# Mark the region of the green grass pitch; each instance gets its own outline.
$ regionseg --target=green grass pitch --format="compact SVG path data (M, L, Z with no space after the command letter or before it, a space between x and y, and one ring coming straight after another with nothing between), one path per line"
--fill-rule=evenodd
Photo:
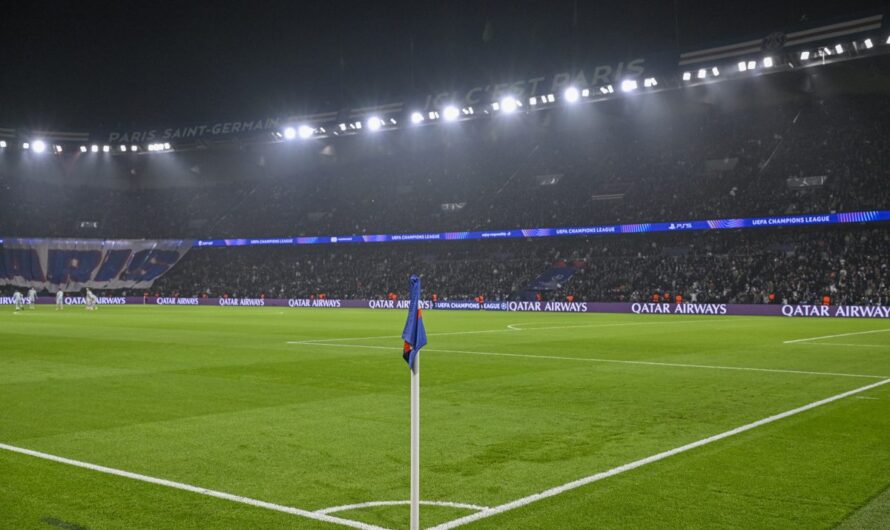
M43 306L16 316L9 307L0 309L0 445L0 529L345 528L337 524L203 495L13 452L16 447L314 512L333 508L329 515L388 529L407 529L408 506L397 504L337 510L340 506L408 499L409 372L401 358L402 311L253 308L103 307L95 313L72 307L60 313ZM890 323L881 320L427 311L424 316L430 343L422 355L422 499L495 507L890 378ZM890 528L890 383L862 391L590 483L465 524L466 529L685 528ZM430 505L422 507L422 525L431 527L477 513L478 509Z

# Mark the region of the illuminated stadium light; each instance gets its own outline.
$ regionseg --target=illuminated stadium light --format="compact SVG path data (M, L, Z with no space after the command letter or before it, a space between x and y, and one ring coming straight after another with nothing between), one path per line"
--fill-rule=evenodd
M297 133L301 139L306 139L311 138L314 133L314 129L310 126L306 125L301 125L298 129Z
M102 150L103 153L109 153L110 151L110 146L106 145L103 145Z
M692 77L692 73L687 71L685 72L684 72L682 77L683 81L690 81Z
M614 89L612 85L610 85L612 84L601 87L600 88L600 92L604 95L606 95L614 93Z
M719 70L716 66L711 69L712 74L716 77L720 75L720 71Z
M532 106L536 106L538 103L538 98L533 96L529 100L529 105Z
M416 125L417 124L422 123L424 120L424 116L422 113L418 112L413 112L410 117L411 123Z
M648 78L644 79L644 87L647 88L652 88L657 86L658 84L656 78L652 77L653 78Z
M542 102L545 101L550 103L554 103L555 101L555 95L553 94L549 94L545 96L542 96Z
M446 121L453 121L457 120L460 115L460 112L458 108L454 106L447 106L443 111L443 116Z
M586 88L584 89L582 89L581 93L582 97L586 98L590 96L590 90Z
M700 79L705 79L707 74L707 71L704 69L700 69L697 74L697 78Z
M25 150L30 150L31 146L29 142L24 142L22 145L22 149Z
M803 61L809 60L811 54L810 51L807 50L800 53L800 60Z
M344 123L340 123L338 126L341 132L342 131L346 131L347 129L347 125Z
M31 149L36 153L42 153L46 150L46 146L47 147L45 142L41 140L35 140L31 146Z
M99 149L99 146L95 144L93 144L90 149L92 153L98 153Z
M738 64L738 69L740 72L744 72L747 71L747 63L744 61L740 61Z
M286 127L283 132L285 140L291 140L295 139L297 135L297 130L293 127Z
M83 146L82 144L79 149L81 153L86 153L88 150L87 146Z
M870 38L866 38L863 43L867 50L868 49L872 49L874 46L873 42Z
M507 96L502 98L499 105L502 112L509 114L515 112L519 106L519 102L511 96Z
M635 80L623 80L621 84L621 90L624 92L630 92L635 91L638 87L638 82Z
M4 150L7 146L7 142L4 140L0 140L0 148L4 148Z
M430 111L428 115L428 116L430 120L434 120L439 119L440 115L438 112L434 111Z
M475 112L473 107L468 107L461 109L461 111L464 115L473 115Z
M367 121L367 128L371 131L376 131L380 130L383 125L383 121L378 116L371 116Z
M765 68L772 68L774 65L774 60L773 58L768 56L764 58L762 63Z
M756 62L752 60L753 61L748 61L747 65L747 69L750 70L755 70L756 68Z
M121 152L125 152L127 151L127 147L124 145L120 145L119 148Z
M842 45L841 44L837 44L834 48L835 52L839 54L843 54L844 53L844 49Z
M363 126L363 124L361 121L357 121L350 125L351 129L352 128L359 130L361 130Z
M57 155L62 153L63 151L63 147L60 145L55 145L53 148L54 153L57 154Z
M890 45L890 36L888 36L887 40L884 42L889 45Z
M170 150L171 148L171 144L166 142L163 144L163 148L166 150Z
M580 97L580 93L577 88L572 86L567 88L564 92L564 98L567 102L572 103L576 102Z
M390 118L390 120L389 120L392 125L397 125L398 122L397 121L395 118Z
M137 152L139 148L138 147L137 145L131 145L130 147L130 151L133 152Z

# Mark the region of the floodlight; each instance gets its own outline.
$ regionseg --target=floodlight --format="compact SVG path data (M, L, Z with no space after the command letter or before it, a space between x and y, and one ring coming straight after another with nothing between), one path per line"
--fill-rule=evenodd
M807 50L800 53L800 60L803 61L809 60L811 54L810 51Z
M25 142L22 144L22 148L25 150L30 150L31 146L29 142Z
M888 37L885 43L889 45L890 45L890 37Z
M687 72L689 71L685 72L684 71L682 78L685 81L690 81L692 77L692 76L691 72Z
M507 96L502 98L499 105L502 112L507 113L511 113L517 110L519 104L517 100L511 96Z
M841 44L837 44L834 49L835 49L836 53L841 54L845 53L844 52L844 49L842 45Z
M706 77L707 73L705 69L700 69L697 74L697 78L699 79L703 79Z
M446 121L454 121L458 119L460 112L458 108L454 106L447 106L443 111L443 116Z
M110 151L110 146L106 145L103 145L102 149L103 153L109 153Z
M624 92L632 92L638 88L638 82L635 80L624 80L621 84L621 90Z
M383 126L383 122L380 118L376 116L371 116L367 121L367 126L369 130L373 131L377 131Z
M132 153L133 152L137 152L139 148L138 147L137 145L131 145L130 149Z
M418 124L424 121L424 117L422 113L418 112L413 112L411 115L411 122L414 124Z
M712 74L716 77L720 75L720 71L719 70L716 66L712 68Z
M752 60L753 61L748 61L747 66L748 70L755 70L756 68L756 62Z
M601 87L600 88L600 92L605 95L611 94L614 93L614 89L612 85L610 85L612 84Z
M773 58L768 56L763 59L763 66L766 68L770 68L774 66L774 62Z
M741 72L745 72L747 69L747 63L744 61L740 61L738 64L738 70Z
M171 148L171 144L166 142L163 144L163 148L166 150L170 150Z
M85 153L89 150L88 149L87 147L82 145L79 149L81 153Z
M581 93L582 97L589 97L590 93L590 90L587 88L583 89L582 89Z
M299 126L297 133L301 139L307 139L311 137L314 133L314 129L310 126L304 124L304 125Z
M575 87L570 87L565 90L564 95L565 100L570 103L573 103L579 100L580 94L579 90Z
M124 145L120 145L119 147L121 152L125 152L127 151L127 147Z
M538 103L538 98L536 97L531 97L529 100L529 105L532 106L536 106Z
M286 140L291 140L295 139L297 135L297 130L293 127L286 127L283 132Z
M656 78L653 77L644 79L644 87L648 88L652 88L657 86L657 82Z
M93 144L90 149L92 153L98 153L99 149L99 146L95 144Z
M61 154L63 151L63 147L60 145L55 145L53 148L55 154Z
M0 140L0 148L6 148L7 146L7 142L4 140Z
M428 115L430 120L434 120L439 118L440 116L438 112L434 111L430 111Z
M543 97L547 100L546 101L550 103L554 103L555 101L555 95L553 94L549 94Z
M46 149L46 145L44 141L40 140L36 140L32 143L31 147L34 152L39 153L43 153Z
M865 45L866 49L872 49L874 46L873 41L869 38L868 38L864 40L863 44Z

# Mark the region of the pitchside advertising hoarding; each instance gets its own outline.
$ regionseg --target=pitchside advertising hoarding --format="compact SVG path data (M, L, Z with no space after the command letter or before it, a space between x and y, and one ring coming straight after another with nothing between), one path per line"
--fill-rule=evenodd
M630 302L613 303L593 302L531 301L492 301L481 303L470 300L444 301L434 302L428 300L420 302L423 310L443 310L569 313L614 313L652 315L771 316L814 318L867 318L890 319L890 306L825 306L821 305L685 303L681 304ZM284 299L250 298L145 297L99 297L99 305L197 306L213 306L227 308L260 308L264 307L283 308L350 309L383 310L406 310L409 300ZM74 295L64 297L65 304L71 306L84 305L85 301L82 296ZM55 304L55 297L38 297L37 304ZM0 305L13 305L12 296L1 296Z

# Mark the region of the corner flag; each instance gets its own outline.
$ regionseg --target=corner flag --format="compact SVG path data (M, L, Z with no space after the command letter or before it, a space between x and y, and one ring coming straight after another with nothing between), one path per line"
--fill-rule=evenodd
M421 286L420 280L416 275L412 275L409 280L410 292L410 300L407 319L402 336L404 340L403 357L413 371L414 370L416 357L420 349L427 344L427 339L422 317L422 311L420 306Z

